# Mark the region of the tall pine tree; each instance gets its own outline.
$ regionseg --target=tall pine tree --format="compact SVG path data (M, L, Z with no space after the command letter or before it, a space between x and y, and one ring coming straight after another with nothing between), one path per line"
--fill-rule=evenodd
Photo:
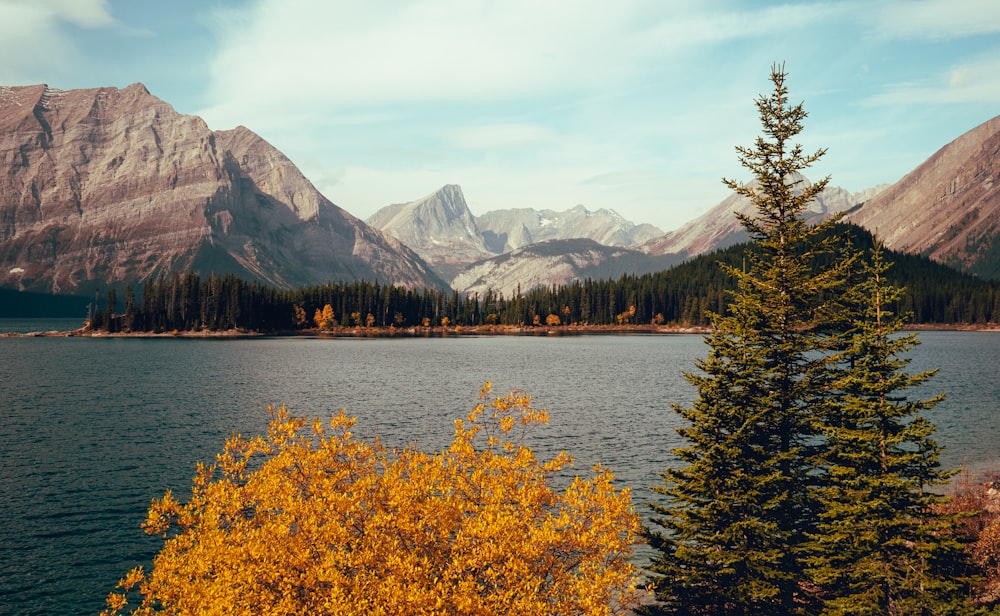
M824 149L808 155L792 140L802 131L803 105L789 105L784 66L772 66L773 92L756 100L764 132L752 148L737 147L740 162L755 178L748 185L725 179L726 185L753 202L757 215L739 217L753 240L742 267L722 266L738 282L727 315L712 314L708 357L696 364L702 373L686 375L699 394L692 407L676 409L690 424L679 431L688 444L674 452L686 466L666 470L661 491L667 503L655 507L655 523L666 529L650 538L661 554L653 566L662 612L698 614L793 614L805 608L808 595L802 588L803 547L813 531L819 506L812 488L819 426L817 412L829 379L821 349L826 346L828 302L843 287L846 269L842 261L820 270L816 262L830 255L835 234L827 233L828 222L814 227L803 222L803 212L829 179L809 185L800 172L822 157Z
M860 280L842 296L843 331L831 356L832 381L823 430L825 445L821 465L828 480L817 492L823 507L811 544L807 572L823 600L824 614L961 614L969 608L965 551L955 536L953 519L934 508L942 499L928 488L946 483L953 474L939 466L940 448L932 438L934 427L920 413L935 406L943 396L913 401L904 392L925 383L935 372L906 373L906 353L919 342L914 334L901 334L906 318L889 310L902 297L902 290L887 283L886 273L891 265L884 261L882 245L877 241L869 260L861 263Z

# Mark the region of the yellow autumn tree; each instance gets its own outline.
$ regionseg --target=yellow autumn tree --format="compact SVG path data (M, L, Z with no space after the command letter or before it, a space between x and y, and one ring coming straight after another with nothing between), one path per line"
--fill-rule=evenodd
M335 324L335 315L332 306L326 303L322 309L317 308L314 314L313 320L317 328L322 329L331 329Z
M284 407L273 411L267 437L232 437L211 466L198 465L190 501L181 504L170 492L153 502L143 525L147 533L166 538L150 572L133 568L109 597L106 615L126 613L129 598L140 601L131 614L326 614L349 615L623 614L637 605L636 569L628 560L640 526L628 488L616 489L611 471L598 467L590 477L566 478L571 458L566 452L543 462L521 441L525 430L548 421L545 411L532 409L529 397L519 392L491 399L488 383L478 404L465 419L456 421L453 442L447 450L428 454L413 448L390 452L376 439L371 443L354 436L355 420L340 412L328 424L291 416ZM558 473L566 487L553 486Z

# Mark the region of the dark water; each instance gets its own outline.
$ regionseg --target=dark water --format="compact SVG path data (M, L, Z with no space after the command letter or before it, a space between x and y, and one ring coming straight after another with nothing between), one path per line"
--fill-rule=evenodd
M585 473L595 461L610 466L623 483L633 486L639 504L654 497L645 487L658 481L657 473L671 461L669 451L679 444L671 403L688 403L694 393L681 376L706 349L700 336L587 336L550 338L520 337L421 339L254 339L230 340L29 338L0 338L0 503L0 614L97 614L105 595L131 566L149 561L160 545L138 529L150 500L170 488L182 494L188 489L196 461L211 459L232 432L257 433L265 429L267 404L285 404L296 414L325 417L341 407L359 418L358 435L378 434L386 444L438 449L449 443L453 419L463 416L476 402L481 385L491 379L498 394L517 387L533 394L537 406L550 409L551 425L535 434L530 444L542 455L565 449L577 456L576 468ZM949 391L949 399L932 412L950 467L965 462L980 471L1000 464L1000 388L996 371L1000 333L927 332L915 355L914 368L942 367L929 391Z
M29 333L36 332L69 331L79 329L83 324L83 319L77 318L55 318L43 319L21 318L0 318L0 334L5 333Z

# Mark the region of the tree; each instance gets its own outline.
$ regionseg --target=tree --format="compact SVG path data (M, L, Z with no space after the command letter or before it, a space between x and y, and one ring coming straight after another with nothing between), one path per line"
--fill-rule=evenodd
M297 328L303 328L308 324L306 313L304 308L297 304L293 305L293 317L292 321L294 326ZM320 316L322 319L322 312Z
M127 332L132 331L136 325L137 309L134 292L131 286L125 286L125 299L124 312L122 316L122 329Z
M685 466L667 469L660 491L666 502L652 506L664 531L648 534L660 553L653 567L659 605L647 611L692 614L884 614L963 613L974 609L961 588L969 571L953 520L935 507L941 501L927 490L946 481L951 474L938 468L939 448L931 437L934 427L918 414L940 399L908 400L902 392L925 382L933 373L907 374L902 354L916 343L915 337L898 335L903 321L888 309L902 294L886 281L880 245L867 262L834 220L810 227L802 218L803 211L829 179L807 186L799 172L822 156L823 150L808 156L789 140L801 131L802 105L788 106L784 67L772 67L773 94L756 101L765 132L753 148L737 148L741 163L753 172L755 182L745 185L726 179L726 184L756 205L756 216L739 216L753 240L740 267L723 263L721 268L737 281L726 315L713 314L708 357L696 364L702 373L687 375L699 393L692 407L676 409L690 424L679 430L688 443L674 452Z
M616 489L611 471L598 467L590 478L574 477L561 491L553 486L556 474L564 476L572 458L565 453L541 462L520 439L526 430L548 421L545 412L531 408L530 398L518 392L488 401L491 387L487 383L480 402L464 420L455 421L454 441L447 450L428 454L412 448L390 453L376 438L371 444L353 436L355 421L340 411L328 425L289 416L284 407L274 412L267 438L231 438L212 466L199 465L190 502L182 504L169 492L152 504L144 527L148 534L163 534L166 540L149 573L134 568L119 584L125 592L109 594L107 615L125 611L129 592L143 597L133 614L306 614L623 614L636 605L636 569L628 560L640 525L627 488Z
M830 359L834 374L823 431L826 443L822 464L828 482L817 489L823 508L812 542L807 574L820 587L826 612L840 614L879 614L962 613L967 607L968 562L956 532L955 517L941 512L942 497L928 488L945 484L954 473L939 468L940 448L931 437L935 427L920 415L943 399L943 395L919 401L906 398L905 391L924 384L936 371L907 374L905 353L919 342L914 334L900 335L906 317L888 309L902 297L902 290L887 283L885 275L891 265L884 261L881 243L876 243L869 262L862 262L861 281L846 292L842 301L845 324L840 346Z
M331 329L335 324L335 316L334 311L331 305L327 302L322 309L317 308L314 314L313 320L317 328L322 329Z
M753 148L737 147L740 163L754 174L753 183L723 182L753 203L756 216L738 216L752 239L741 266L721 266L737 283L726 315L710 313L712 327L707 358L696 363L702 374L686 375L699 394L693 406L675 409L690 424L679 431L688 443L674 452L686 466L666 470L660 491L667 503L654 505L655 523L667 531L650 535L660 554L652 567L662 612L701 614L791 614L802 610L809 598L802 586L803 546L813 529L819 506L812 490L818 441L817 408L828 379L821 350L827 340L823 330L830 302L844 282L846 264L837 263L822 270L817 264L833 250L828 222L809 227L801 214L828 182L828 178L807 186L800 172L824 155L824 149L806 156L801 145L791 145L807 114L801 105L789 106L784 67L773 66L771 76L774 92L755 101L764 127Z

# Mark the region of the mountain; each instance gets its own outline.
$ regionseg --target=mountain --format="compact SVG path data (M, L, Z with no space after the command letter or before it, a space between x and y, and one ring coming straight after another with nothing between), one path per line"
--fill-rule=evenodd
M407 203L391 205L381 209L366 220L368 224L395 238L415 251L445 277L449 277L471 262L491 256L495 253L487 249L474 217L469 209L460 187L456 185L446 185L439 190L420 199Z
M138 83L123 89L103 88L61 91L43 85L0 88L0 210L0 286L53 293L80 293L113 284L134 284L174 271L231 274L285 288L341 280L375 279L410 286L444 286L444 282L412 251L328 201L283 154L245 127L213 133L199 117L179 114Z
M651 255L632 248L607 246L586 238L553 240L529 245L501 255L472 264L451 280L451 286L459 292L484 294L489 289L509 297L519 289L524 292L539 286L563 285L574 280L592 279L616 279L626 274L644 274L663 270L679 263L681 259L675 255Z
M936 261L984 278L1000 279L1000 115L970 130L942 148L898 182L866 203L848 216L848 220L875 232L890 249L924 255Z
M607 246L635 246L663 234L662 230L648 224L635 225L614 211L602 208L595 211L588 210L581 204L573 208L560 212L548 209L540 210L525 208L494 210L477 217L477 223L486 240L486 244L494 253L507 252L532 244L557 239L587 238Z
M412 202L385 206L365 221L410 247L446 279L451 279L472 263L550 240L589 239L606 246L634 246L663 233L652 225L635 225L612 210L602 209L592 212L581 205L563 212L524 208L491 211L477 217L472 214L459 185L446 185L437 191Z
M701 216L662 236L646 242L641 249L652 254L677 254L687 256L699 255L747 241L749 237L734 213L755 215L754 205L745 197L734 193ZM853 194L844 189L828 185L817 197L809 207L805 215L806 220L820 220L848 210L870 199L888 186L881 185ZM802 187L811 186L811 181L797 173L794 180L801 183Z

